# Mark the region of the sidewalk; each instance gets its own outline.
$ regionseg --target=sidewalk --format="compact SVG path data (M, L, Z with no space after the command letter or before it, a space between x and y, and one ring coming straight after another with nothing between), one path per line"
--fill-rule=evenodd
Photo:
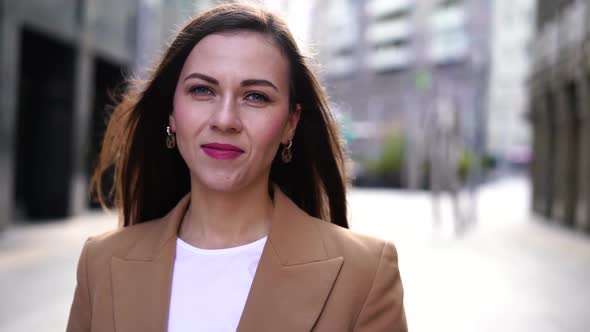
M437 230L432 229L431 203L428 194L419 192L407 195L382 191L357 191L352 196L353 229L393 240L398 247L401 273L406 293L406 307L410 331L478 331L585 332L590 330L590 237L552 223L539 220L529 214L528 184L524 179L514 178L486 185L479 192L478 220L475 226L458 238L447 227ZM451 212L449 202L445 205L449 223ZM384 207L379 211L374 210L374 206Z
M14 332L37 331L64 331L75 284L75 271L77 262L83 243L88 236L100 233L113 228L116 224L116 217L105 215L101 213L89 213L85 215L71 219L31 225L19 225L8 228L5 232L0 234L0 293L5 300L0 302L0 331Z
M352 230L394 241L398 249L401 274L405 289L405 302L410 331L495 332L586 332L590 330L590 237L549 222L537 220L529 214L529 189L525 179L513 178L485 185L479 192L478 223L458 238L451 230L449 202L444 203L443 212L447 215L440 229L432 229L431 197L425 192L405 192L386 190L354 190L350 193L349 206ZM0 302L0 331L64 331L75 282L75 267L84 239L115 227L116 217L94 213L68 220L36 225L14 227L0 235L0 293L7 301Z

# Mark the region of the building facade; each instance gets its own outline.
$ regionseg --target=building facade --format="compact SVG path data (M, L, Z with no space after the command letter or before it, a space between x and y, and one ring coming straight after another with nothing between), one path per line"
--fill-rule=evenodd
M588 231L590 227L590 179L587 175L590 165L590 101L589 97L590 49L590 21L589 0L538 0L536 31L533 44L533 69L529 80L530 118L533 130L533 162L531 166L531 176L533 192L532 207L534 211L550 220L555 220L569 226Z
M489 90L487 151L498 159L501 165L509 167L511 163L525 162L529 159L531 141L529 123L526 116L528 109L528 93L527 84L531 63L531 53L530 46L535 28L535 12L536 0L495 0L494 5L493 25L491 48L491 61Z
M30 220L67 217L90 207L88 188L89 177L99 149L108 113L108 106L113 103L111 96L126 76L141 75L143 69L151 64L166 41L179 25L198 10L211 5L214 1L164 0L92 0L81 1L59 0L0 0L0 71L2 75L0 82L0 229L16 219Z
M393 131L401 131L405 138L406 150L405 160L406 186L417 187L421 177L420 170L426 156L424 134L439 98L452 98L460 109L462 133L464 144L475 150L483 149L485 141L485 121L488 71L489 63L489 38L491 14L491 2L486 0L445 0L427 1L405 0L396 1L380 0L327 0L316 3L316 17L313 31L324 81L333 100L335 109L352 119L355 139L350 146L353 156L360 159L371 159L378 156L383 138Z

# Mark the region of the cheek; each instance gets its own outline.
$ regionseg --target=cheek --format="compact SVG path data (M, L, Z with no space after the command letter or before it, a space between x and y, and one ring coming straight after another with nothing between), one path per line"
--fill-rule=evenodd
M174 96L173 103L173 115L177 129L178 130L186 120L187 116L189 115L188 108L182 97L180 95L179 88L177 88L177 89Z
M175 100L173 115L176 127L175 131L178 151L187 164L191 164L191 161L194 157L195 150L193 145L195 136L196 136L202 126L203 120L199 118L199 112L195 112L189 103L184 102L181 100Z
M262 144L268 146L268 148L272 148L279 143L282 137L286 119L283 117L269 117L264 121L264 126L257 131L257 140Z
M186 133L187 129L191 127L190 123L194 121L192 116L191 113L181 107L176 107L173 114L174 116L176 127L176 131L177 135L181 135L182 136Z
M182 100L175 100L173 116L175 121L177 138L183 138L192 136L193 134L201 128L205 120L203 116L204 112L200 112L194 109L194 106Z

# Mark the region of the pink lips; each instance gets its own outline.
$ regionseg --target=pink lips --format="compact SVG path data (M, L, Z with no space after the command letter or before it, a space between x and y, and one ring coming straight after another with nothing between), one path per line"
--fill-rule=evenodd
M207 155L215 159L225 160L234 159L240 156L244 151L238 147L229 144L213 143L209 143L207 144L201 145L201 147Z

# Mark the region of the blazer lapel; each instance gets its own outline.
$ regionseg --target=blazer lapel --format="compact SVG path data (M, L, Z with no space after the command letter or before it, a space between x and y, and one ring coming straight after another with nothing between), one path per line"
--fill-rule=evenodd
M268 331L310 331L318 319L343 263L343 257L330 257L326 251L321 236L313 220L283 194L279 189L275 186L275 209L269 237L264 249L237 331L241 332Z
M321 236L314 221L275 186L275 205L271 230L260 261L237 331L241 332L284 331L310 331L318 319L343 263L343 257L330 257L326 251ZM114 315L116 331L133 331L158 332L167 330L168 317L173 269L175 256L177 231L188 204L190 195L186 195L169 214L162 218L149 234L143 237L122 257L113 257L111 263Z
M168 317L173 268L176 250L176 239L178 227L187 207L188 199L187 194L170 213L158 221L158 225L152 229L150 233L139 239L124 257L113 257L111 261L111 271L112 275L114 318L116 331L126 331L159 332L167 330Z

